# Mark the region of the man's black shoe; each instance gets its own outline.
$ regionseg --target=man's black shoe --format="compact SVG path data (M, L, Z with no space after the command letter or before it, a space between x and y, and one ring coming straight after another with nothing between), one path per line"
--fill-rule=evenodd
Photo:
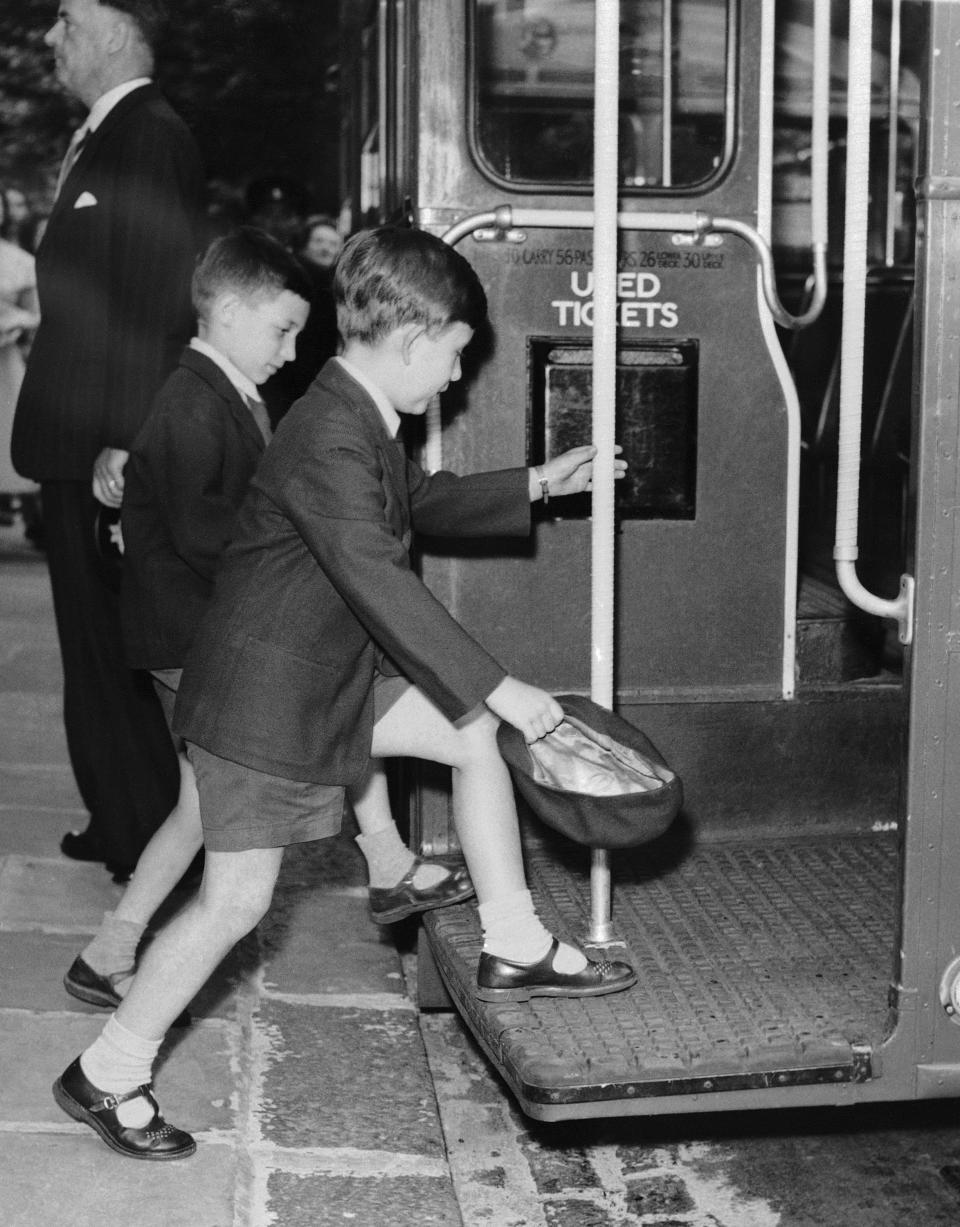
M70 859L86 862L99 862L104 864L106 869L111 875L114 882L121 885L129 882L135 868L107 858L98 841L87 832L70 831L63 836L60 846L61 852Z
M105 862L105 855L97 840L87 832L70 831L63 836L60 845L61 852L70 859L89 862Z
M57 1103L69 1116L92 1127L110 1148L127 1157L150 1160L170 1160L188 1157L196 1151L196 1143L191 1135L168 1124L159 1113L159 1108L149 1085L143 1085L130 1092L114 1095L99 1090L84 1075L78 1057L53 1085L53 1094ZM135 1128L123 1125L117 1118L116 1109L121 1103L143 1097L153 1109L153 1118L145 1128Z
M106 976L96 972L85 962L81 956L77 956L63 979L63 984L67 992L77 999L102 1008L115 1009L120 1005L122 999L114 987L116 981L132 974L133 970ZM185 1009L173 1022L173 1027L185 1027L191 1024L191 1016Z
M563 973L554 969L553 962L560 942L555 937L550 949L541 960L533 964L520 964L485 953L480 954L477 995L482 1000L490 1002L522 1002L536 996L561 997L576 997L599 996L627 989L636 983L637 976L632 967L622 962L588 961L586 967L575 973Z

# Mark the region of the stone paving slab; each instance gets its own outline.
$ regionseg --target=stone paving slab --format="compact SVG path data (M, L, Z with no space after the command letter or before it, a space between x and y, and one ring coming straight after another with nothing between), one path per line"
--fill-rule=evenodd
M3 1227L174 1227L234 1227L233 1196L239 1161L230 1145L202 1144L189 1162L133 1162L110 1152L82 1125L75 1126L86 1136L24 1135L0 1134L0 1198Z
M6 690L2 695L0 707L0 759L5 763L34 764L63 763L68 761L65 735L62 723L62 699L59 693L18 692Z
M67 993L62 984L63 976L86 941L85 934L46 933L36 929L23 932L0 932L0 982L2 986L2 1004L4 1008L40 1011L72 1011L104 1018L105 1012L75 999Z
M366 888L336 889L321 885L306 893L291 910L282 900L259 927L260 948L264 963L264 988L281 993L341 994L355 992L399 993L401 986L396 952L389 929L378 928L369 920Z
M462 1227L462 1218L448 1180L420 1178L396 1179L381 1178L375 1182L347 1177L315 1176L302 1177L281 1172L270 1177L268 1189L270 1210L278 1227L342 1227L346 1222L361 1227Z
M439 1157L445 1152L426 1058L415 1012L398 995L396 1010L294 1005L270 999L262 1002L257 1023L271 1042L262 1082L262 1132L265 1140L280 1147L341 1147ZM310 1069L309 1081L304 1079L303 1070Z
M0 860L0 929L21 929L37 927L66 932L94 933L100 925L105 911L114 909L124 889L115 884L100 864L70 861L65 858L49 859L11 854Z
M42 556L35 550L21 548L21 543L4 527L0 527L0 552L4 569L3 616L15 618L25 614L39 633L55 634L50 583L48 571ZM37 617L38 609L42 611L42 618Z
M0 663L3 669L4 689L14 691L25 689L32 684L32 679L38 675L55 676L60 669L60 651L55 638L45 642L32 642L29 647L7 648L6 652L0 652ZM45 693L59 695L59 679L57 685Z
M0 1017L0 1066L4 1071L4 1092L0 1100L0 1124L5 1126L70 1128L85 1145L90 1142L89 1157L92 1162L100 1152L109 1153L86 1126L72 1123L52 1098L51 1087L56 1078L97 1037L104 1023L104 1015L94 1016L68 1012L50 1013L5 1010ZM192 1131L233 1129L235 1122L237 1028L225 1022L201 1023L169 1034L156 1070L156 1092L169 1119Z
M86 829L88 816L75 792L67 769L52 769L39 781L35 775L29 782L0 768L0 839L0 857L13 853L30 856L62 859L59 849L61 839L67 831ZM36 804L38 793L43 796L43 805Z

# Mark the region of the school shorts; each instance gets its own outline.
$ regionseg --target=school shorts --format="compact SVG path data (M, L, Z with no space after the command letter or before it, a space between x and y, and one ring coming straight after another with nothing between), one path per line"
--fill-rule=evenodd
M205 848L219 853L278 847L332 837L341 830L345 790L342 786L292 780L272 775L222 758L188 741L185 750L196 775ZM374 702L375 720L380 719L412 685L405 677L377 674L374 680Z

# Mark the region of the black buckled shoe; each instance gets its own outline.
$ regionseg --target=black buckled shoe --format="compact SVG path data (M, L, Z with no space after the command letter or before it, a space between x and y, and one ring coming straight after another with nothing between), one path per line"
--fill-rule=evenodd
M557 972L552 964L559 947L559 940L555 937L549 950L539 962L532 964L517 963L482 952L478 968L477 997L487 1002L523 1002L534 996L555 997L579 997L598 996L625 990L637 982L637 976L632 967L622 962L588 960L586 967L577 973Z
M105 975L95 972L85 961L78 955L62 980L67 992L76 998L90 1004L103 1008L116 1009L122 1000L114 986L117 981L133 974L132 968L127 971Z
M85 962L81 956L77 956L63 979L63 984L67 992L77 999L101 1008L116 1009L122 1000L115 987L116 982L133 974L133 970L105 975L96 972ZM191 1016L185 1009L173 1022L173 1027L185 1027L191 1024Z
M413 882L416 872L422 864L429 863L417 857L408 873L392 888L369 888L369 902L373 920L379 924L393 923L411 915L465 901L475 895L474 887L464 866L442 866L448 869L448 875L430 887L416 888Z
M129 1157L157 1161L184 1158L196 1152L196 1143L191 1135L170 1125L163 1119L149 1085L143 1085L127 1093L112 1095L97 1089L84 1075L78 1057L53 1085L53 1094L57 1103L69 1116L92 1127L112 1150ZM117 1118L116 1109L122 1103L140 1097L145 1098L155 1112L147 1127L135 1128L123 1125Z

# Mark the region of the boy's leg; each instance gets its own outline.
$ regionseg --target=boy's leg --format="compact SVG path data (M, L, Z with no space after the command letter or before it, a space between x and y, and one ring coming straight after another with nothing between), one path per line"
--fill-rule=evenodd
M185 874L203 843L197 788L193 768L181 751L178 756L180 772L180 787L177 805L150 841L139 859L136 870L115 911L106 913L98 932L68 971L64 981L67 991L81 999L99 1005L114 1007L125 993L134 972L136 951L148 923L158 908Z
M202 882L196 898L156 936L148 949L132 985L117 1013L118 1020L132 1032L145 1038L162 1038L174 1018L192 999L233 946L263 918L269 907L283 856L283 847L232 852L207 851Z
M497 719L483 705L454 725L424 694L412 686L374 725L372 751L377 757L406 756L423 758L447 764L453 769L453 810L457 831L476 890L485 943L478 973L478 994L489 999L524 1000L533 995L599 995L629 987L637 979L627 963L590 963L580 950L554 939L536 915L525 878L515 802L509 774L496 743Z
M155 1102L134 1091L150 1083L152 1061L166 1031L236 942L255 926L268 909L282 859L282 847L235 852L207 852L203 880L197 897L159 933L145 954L129 992L94 1044L60 1077L53 1090L58 1101L70 1114L95 1128L112 1148L133 1157L178 1157L190 1153L181 1130L173 1153L156 1155L158 1131ZM131 1096L127 1100L102 1109L104 1097Z
M492 898L526 889L515 802L509 774L496 746L497 719L486 709L479 709L454 726L422 692L412 686L374 725L372 753L380 757L411 756L443 763L453 768L453 810L457 831L481 904Z
M178 754L180 772L180 789L177 804L145 850L138 862L136 870L114 913L118 919L146 925L161 904L184 876L203 845L203 838L198 791L194 771L183 751Z
M467 900L474 894L468 875L462 866L453 867L424 860L414 855L400 837L392 814L385 768L381 760L372 758L366 779L348 789L348 795L360 832L356 841L366 861L369 875L369 897L372 916L377 923L391 923L417 913Z

